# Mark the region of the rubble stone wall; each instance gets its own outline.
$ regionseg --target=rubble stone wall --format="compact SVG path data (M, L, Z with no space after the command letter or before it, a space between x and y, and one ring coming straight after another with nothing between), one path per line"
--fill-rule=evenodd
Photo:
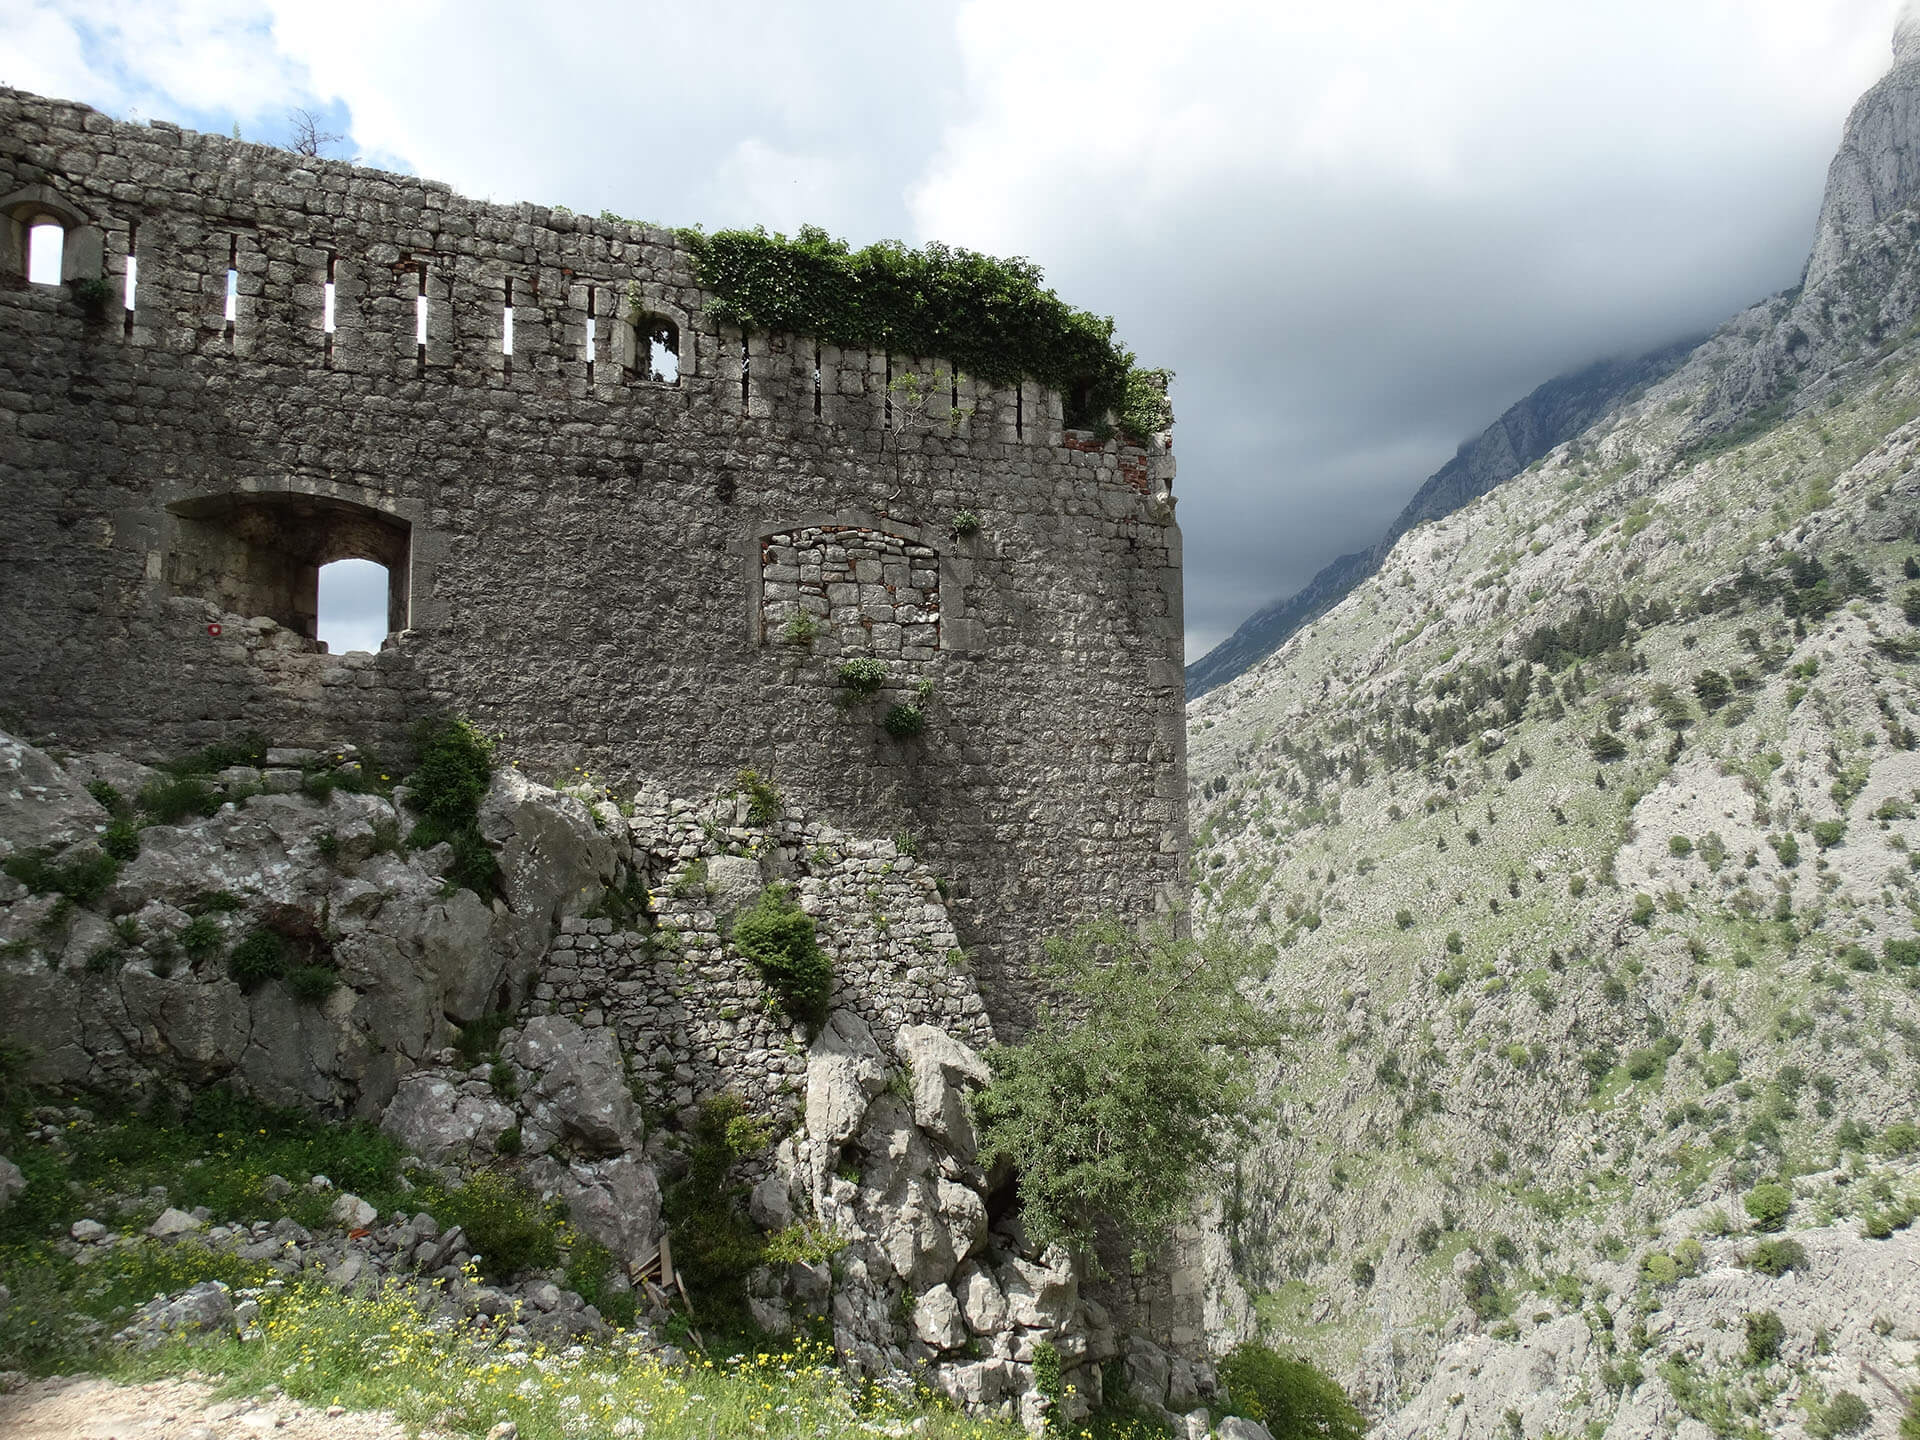
M647 774L683 793L705 793L752 765L806 808L857 834L910 835L941 878L994 1017L1018 1025L1030 1008L1027 963L1038 938L1101 906L1142 915L1178 892L1186 832L1179 542L1166 437L1144 450L1065 429L1057 394L954 377L937 358L871 353L731 328L712 319L689 245L674 232L532 205L486 205L437 185L0 90L0 207L70 216L69 284L29 285L21 255L0 254L0 619L0 702L14 726L69 748L107 742L169 753L250 727L288 745L341 737L394 745L413 713L451 705L504 737L504 753L552 776L582 765L619 787ZM320 563L355 556L390 563L393 636L370 667L322 655L310 641L309 582ZM855 653L883 659L895 680L869 703L846 705L837 671ZM899 739L881 721L921 681L933 686L924 732ZM774 616L826 603L820 644L789 644ZM890 380L943 375L923 413L890 404ZM248 633L245 602L289 633L263 648ZM655 366L654 335L678 343L677 366ZM826 579L838 548L855 578Z

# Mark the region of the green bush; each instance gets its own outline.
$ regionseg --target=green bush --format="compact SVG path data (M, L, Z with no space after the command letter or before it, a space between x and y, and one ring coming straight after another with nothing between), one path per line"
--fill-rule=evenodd
M1142 370L1113 336L1112 320L1068 306L1044 285L1041 271L1026 259L1000 259L935 243L916 250L885 241L854 250L816 226L803 226L792 239L759 231L731 230L696 239L701 283L712 293L707 309L728 323L894 354L941 356L961 370L1000 385L1028 376L1067 397L1069 427L1094 423L1111 411L1127 432L1141 439L1167 427L1166 372Z
M138 807L153 824L174 825L190 817L208 817L216 813L225 802L222 796L202 780L190 775L166 780L156 780L141 790L137 801Z
M1694 847L1692 842L1688 837L1681 835L1672 835L1669 841L1669 850L1672 857L1683 858L1692 854Z
M778 824L784 809L784 799L779 790L754 769L744 768L737 773L736 787L749 798L748 817L749 824L764 828Z
M1743 1206L1759 1231L1774 1232L1782 1228L1792 1205L1792 1193L1786 1186L1771 1181L1754 1187L1744 1198Z
M1816 821L1811 828L1812 835L1820 849L1829 849L1839 844L1845 835L1847 826L1843 819Z
M122 816L114 819L103 832L99 843L103 852L115 861L123 864L133 861L140 853L139 827L129 818Z
M177 937L181 949L193 960L202 960L217 953L225 938L220 923L210 915L200 915L190 920Z
M922 707L910 702L901 702L893 705L886 712L882 724L887 733L897 739L912 738L922 733L926 726L926 716Z
M284 979L289 992L302 1003L316 1004L325 1000L339 985L339 974L332 965L308 963L294 965L285 970Z
M1881 1149L1887 1154L1893 1156L1905 1156L1920 1147L1920 1131L1913 1123L1901 1121L1888 1125L1881 1138Z
M1908 967L1920 965L1920 939L1907 939L1901 940L1891 939L1884 942L1882 954L1887 964L1891 966Z
M1590 752L1595 759L1604 762L1613 762L1624 758L1628 749L1621 738L1609 731L1602 730L1595 733L1587 742Z
M832 962L818 944L814 919L792 900L788 887L776 884L765 887L752 905L736 916L731 933L734 947L754 965L780 1005L791 1017L815 1026L825 1022L833 985Z
M1760 1274L1777 1277L1795 1269L1804 1268L1808 1262L1808 1254L1800 1242L1789 1238L1778 1238L1759 1241L1746 1256L1746 1265Z
M624 1328L633 1326L637 1311L636 1298L631 1289L617 1290L612 1285L616 1268L615 1258L605 1246L589 1238L581 1237L575 1239L570 1249L565 1270L565 1285L597 1309L607 1321Z
M1631 919L1634 924L1644 927L1649 926L1656 912L1656 904L1651 897L1643 893L1636 893L1631 913Z
M1262 961L1218 932L1201 940L1179 937L1163 927L1143 934L1110 917L1048 941L1042 975L1058 1003L1045 1004L1022 1042L993 1051L993 1082L974 1099L984 1164L1010 1162L1017 1171L1023 1221L1035 1240L1091 1248L1096 1216L1111 1220L1143 1250L1150 1249L1188 1214L1204 1173L1243 1143L1251 1127L1253 1055L1276 1042L1280 1028L1238 988Z
M859 657L843 662L838 671L838 683L848 695L860 700L872 699L888 681L889 673L885 662L872 657Z
M59 894L78 904L87 904L99 898L118 875L119 861L101 851L83 851L77 857L58 864L51 862L43 851L25 851L9 856L0 866L1 870L36 894Z
M1747 1360L1754 1365L1765 1365L1777 1358L1785 1336L1785 1327L1777 1312L1770 1311L1748 1312L1744 1321Z
M1865 1401L1856 1393L1842 1390L1811 1413L1808 1428L1810 1434L1823 1440L1855 1434L1864 1429L1872 1419L1871 1411Z
M1445 948L1448 954L1456 956L1462 954L1464 947L1464 939L1457 930L1449 933L1445 940Z
M469 1176L463 1188L440 1191L430 1197L429 1209L443 1224L463 1227L484 1273L496 1282L506 1282L525 1270L549 1268L559 1261L555 1222L536 1194L521 1181L490 1171L480 1171Z
M1229 1411L1262 1424L1276 1440L1362 1440L1367 1428L1365 1420L1346 1393L1334 1381L1306 1360L1284 1357L1256 1342L1243 1342L1220 1362L1219 1373L1227 1388Z
M446 841L454 856L447 877L452 884L490 898L498 888L498 863L478 828L478 809L488 790L493 764L493 741L468 721L454 716L424 721L415 732L417 763L408 778L409 804L422 818L406 841L412 848L428 848Z
M1403 908L1397 911L1394 918L1396 926L1403 931L1413 928L1415 919L1411 911Z
M269 929L257 928L250 931L233 949L228 960L228 973L244 990L252 991L267 981L281 976L286 970L286 947L282 937Z

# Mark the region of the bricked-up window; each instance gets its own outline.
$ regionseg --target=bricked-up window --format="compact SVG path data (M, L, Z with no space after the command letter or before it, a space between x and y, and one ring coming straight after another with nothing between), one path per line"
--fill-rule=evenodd
M27 277L30 283L58 287L62 282L62 266L66 228L54 219L37 219L28 226Z
M208 600L224 611L248 617L264 616L309 638L320 638L320 570L342 560L368 561L386 571L383 635L407 629L409 616L411 527L404 518L344 499L294 492L234 492L195 497L169 505L171 527L163 573L173 593ZM380 609L377 590L371 612L377 617Z

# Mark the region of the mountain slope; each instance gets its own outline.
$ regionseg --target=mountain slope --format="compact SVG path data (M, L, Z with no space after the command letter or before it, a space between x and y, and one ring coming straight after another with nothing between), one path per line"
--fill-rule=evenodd
M1423 483L1379 542L1369 548L1338 557L1320 570L1301 590L1255 613L1215 648L1186 668L1188 696L1195 699L1239 676L1275 650L1301 626L1319 617L1377 569L1401 535L1415 526L1447 515L1515 474L1613 409L1623 398L1670 373L1699 342L1693 339L1662 347L1636 358L1604 360L1548 382L1511 407L1482 434L1461 446L1455 457Z
M1699 1434L1803 1434L1837 1388L1915 1359L1911 1305L1869 1327L1885 1297L1843 1294L1847 1333L1788 1334L1779 1365L1723 1374L1725 1357L1662 1327L1662 1307L1701 1300L1686 1326L1741 1325L1750 1269L1683 1296L1686 1268L1722 1271L1754 1253L1744 1199L1764 1182L1795 1188L1788 1222L1882 1245L1920 1206L1911 1165L1920 1064L1920 748L1920 326L1920 222L1895 152L1920 151L1920 57L1911 45L1851 118L1805 287L1737 316L1669 373L1510 481L1400 538L1374 574L1260 665L1189 707L1199 915L1271 948L1270 998L1304 1017L1294 1052L1273 1076L1277 1118L1226 1196L1214 1318L1312 1352L1353 1379L1394 1434L1483 1433L1453 1408L1488 1401L1465 1370L1501 1371L1504 1345L1554 1404L1514 1407L1511 1434L1642 1435L1693 1422ZM1547 1332L1570 1320L1594 1342L1543 1360ZM1876 1274L1872 1252L1831 1274ZM1442 1353L1479 1359L1435 1377ZM1886 181L1861 203L1858 175Z

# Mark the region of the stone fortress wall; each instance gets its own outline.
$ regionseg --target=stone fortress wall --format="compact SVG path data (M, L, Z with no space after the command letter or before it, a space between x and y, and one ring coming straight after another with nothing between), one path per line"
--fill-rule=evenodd
M503 752L538 773L585 767L621 789L649 777L684 795L711 790L752 765L804 806L856 834L909 836L938 874L996 1022L1027 1014L1026 962L1039 937L1102 905L1141 916L1179 893L1186 836L1179 543L1166 437L1143 449L1064 429L1061 397L1033 386L976 385L933 358L853 351L721 325L710 317L691 251L673 232L543 208L477 203L437 184L175 129L115 122L84 107L0 89L0 707L11 723L61 746L114 743L165 754L251 727L286 745L351 738L395 748L424 709L452 706L503 737ZM328 656L311 640L317 567L350 556L389 567L391 636L378 656ZM66 285L27 283L28 230L50 220L64 230ZM873 703L843 705L837 667L855 654L884 660L890 681ZM882 717L930 682L925 732L898 739Z

